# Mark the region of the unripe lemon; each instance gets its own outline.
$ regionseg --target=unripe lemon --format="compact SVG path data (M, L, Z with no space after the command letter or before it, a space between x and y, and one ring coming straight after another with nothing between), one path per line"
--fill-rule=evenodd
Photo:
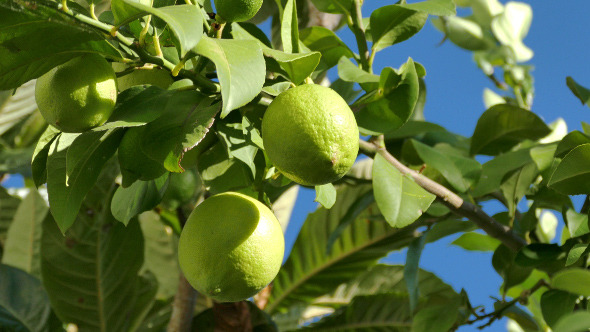
M127 187L137 180L151 180L162 176L166 171L162 164L148 157L142 150L141 140L146 127L143 126L139 127L130 127L125 133L119 145L118 152L118 158L122 175L122 186Z
M345 175L352 166L357 156L359 147L359 131L354 115L346 102L340 95L330 88L312 84L306 84L287 90L274 99L266 111L262 123L262 133L265 150L269 158L278 170L291 180L304 185L319 185L333 182Z
M178 252L180 266L189 283L198 291L220 302L234 302L246 299L254 295L271 282L279 271L284 253L284 243L283 234L278 221L268 207L248 196L233 192L226 192L209 198L195 208L189 217L180 236Z
M189 169L181 173L171 173L169 179L169 183L161 203L164 207L170 210L173 210L180 206L189 202L196 192L199 192L202 186L202 182L199 176L195 174L195 172Z
M228 22L240 22L248 20L255 16L255 15L262 6L263 0L214 0L215 5L217 13L222 19Z
M95 54L88 54L74 59L56 67L37 79L35 93L35 98L40 112L48 123L65 132L82 132L101 125L108 120L114 109L117 97L116 76L111 66L102 56Z

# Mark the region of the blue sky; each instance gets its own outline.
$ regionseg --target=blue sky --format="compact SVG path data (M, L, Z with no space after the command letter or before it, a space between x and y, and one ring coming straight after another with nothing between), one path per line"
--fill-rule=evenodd
M573 76L581 85L590 86L590 62L587 57L590 52L590 28L587 22L587 15L590 11L590 0L570 0L566 2L544 1L524 1L532 6L534 15L532 25L525 43L536 53L529 63L535 66L534 73L536 94L532 110L549 123L560 117L565 119L570 131L581 128L580 121L590 122L590 109L582 105L571 93L565 84L565 76ZM427 120L444 126L450 130L466 136L471 136L477 120L484 110L482 95L484 87L494 88L490 81L481 73L472 60L470 52L462 50L448 42L437 47L442 35L428 22L423 30L408 41L381 51L375 59L374 68L378 74L384 66L398 67L410 57L424 65L427 71L426 82L428 91L425 114ZM496 296L502 280L491 267L491 253L469 252L449 244L456 236L426 246L421 259L421 267L435 273L457 290L466 289L473 305L484 304L489 306L493 303L488 296ZM290 249L307 214L316 208L313 190L302 190L297 202L286 237L286 245ZM367 16L378 7L394 3L390 1L367 0L362 12ZM356 45L354 37L347 28L337 33L348 45ZM390 255L385 261L391 263L404 263L405 251ZM22 186L22 181L16 176L5 182L3 186ZM484 331L505 331L505 322L493 325ZM465 327L459 331L479 331L473 327ZM268 22L262 25L268 30Z

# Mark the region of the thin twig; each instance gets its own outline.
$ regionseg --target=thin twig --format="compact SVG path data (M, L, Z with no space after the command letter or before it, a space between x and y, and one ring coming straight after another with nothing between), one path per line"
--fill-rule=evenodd
M362 10L361 12L362 5L360 0L354 0L352 7L352 12L348 20L348 24L351 30L354 34L356 39L359 51L360 61L362 69L368 71L370 70L369 62L368 61L369 57L369 53L365 34L365 30L362 19Z
M477 206L464 200L459 196L450 190L427 177L416 172L408 168L399 161L384 148L374 143L361 140L359 142L361 152L369 156L380 155L403 174L411 176L417 184L429 192L437 196L452 210L456 213L472 221L489 235L499 240L512 250L517 251L528 243L517 235L508 227L501 224Z

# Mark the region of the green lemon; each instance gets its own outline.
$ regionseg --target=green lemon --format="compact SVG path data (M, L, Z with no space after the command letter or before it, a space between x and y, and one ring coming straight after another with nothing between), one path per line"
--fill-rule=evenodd
M102 56L95 54L88 54L71 60L54 68L36 80L35 97L40 112L48 123L65 132L82 132L101 125L108 120L114 109L117 97L116 76L111 66Z
M167 171L162 164L148 157L142 150L141 140L146 127L142 126L140 127L130 127L125 133L120 143L118 150L118 158L122 175L122 186L127 187L137 180L151 180L159 177Z
M262 6L263 0L214 0L215 6L217 13L221 18L227 22L240 22L248 20L255 16L255 15Z
M280 268L284 253L284 239L280 225L273 213L265 205L250 197L236 192L226 192L209 198L195 208L189 217L180 236L178 252L180 266L189 283L198 291L220 302L234 302L246 299L254 295L274 279Z
M159 68L155 68L153 69L139 69L135 70L129 74L122 76L117 78L117 85L119 91L123 91L133 86L142 85L151 85L156 86L163 89L167 89L174 81L170 74L167 70ZM117 66L117 68L113 67L116 69L121 67Z
M269 158L278 170L291 180L304 185L319 185L329 183L339 179L346 174L353 164L357 156L359 147L359 132L354 115L344 99L332 89L318 85L306 84L288 90L280 94L270 105L264 115L262 125L262 133L265 150Z
M162 199L162 205L169 210L173 210L185 204L191 200L195 194L200 191L202 184L200 177L196 175L194 171L189 169L182 173L170 173L169 183L165 193Z

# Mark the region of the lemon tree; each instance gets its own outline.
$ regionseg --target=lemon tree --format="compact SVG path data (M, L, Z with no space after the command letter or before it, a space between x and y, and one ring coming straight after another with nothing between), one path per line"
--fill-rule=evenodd
M19 173L25 183L17 191L0 185L0 331L126 331L349 331L364 330L451 331L509 324L510 331L583 331L590 327L589 296L590 128L586 123L571 132L562 120L548 125L537 113L532 65L536 58L524 39L531 28L532 8L527 3L492 0L428 0L377 4L359 0L267 1L253 0L177 1L126 0L102 1L0 0L0 180ZM413 54L396 47L420 32L429 21L444 35L443 40L468 52L491 83L483 92L485 108L468 138L424 119L434 110L462 122L463 110L437 107L437 93L426 95L436 77L416 55L400 62L382 50ZM466 250L483 252L485 262L501 279L500 289L489 291L490 307L454 279L451 286L421 267L422 249L440 240ZM590 100L584 77L568 77L565 84L584 105ZM314 193L319 206L299 224L300 204ZM391 252L404 249L407 257L403 265L383 263ZM448 86L461 86L465 83L445 76ZM442 257L454 262L461 259L446 251ZM552 97L552 109L562 109L561 101ZM472 116L479 104L468 109Z

